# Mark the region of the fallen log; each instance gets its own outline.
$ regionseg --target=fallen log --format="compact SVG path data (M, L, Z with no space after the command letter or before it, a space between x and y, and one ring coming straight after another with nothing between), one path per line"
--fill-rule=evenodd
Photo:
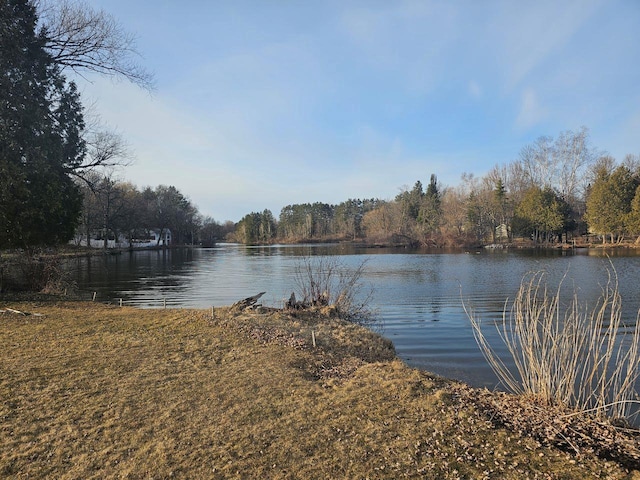
M244 310L250 308L255 308L257 302L266 292L262 292L258 294L241 300L233 304L231 308L233 309Z

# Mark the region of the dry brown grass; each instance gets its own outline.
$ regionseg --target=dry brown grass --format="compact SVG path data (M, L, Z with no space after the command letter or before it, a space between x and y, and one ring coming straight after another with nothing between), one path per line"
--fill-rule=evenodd
M493 426L481 408L460 399L452 383L406 367L394 357L390 344L365 329L336 320L305 316L294 318L278 312L236 313L220 308L211 320L210 312L186 310L142 310L83 303L0 303L0 307L40 313L43 317L0 314L0 478L132 478L630 478L634 475L618 465L588 455L576 456L541 444L532 438ZM311 330L317 338L317 348L311 346Z

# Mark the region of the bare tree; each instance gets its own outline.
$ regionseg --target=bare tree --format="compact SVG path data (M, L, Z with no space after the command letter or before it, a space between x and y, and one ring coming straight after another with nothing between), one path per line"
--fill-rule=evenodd
M118 238L118 219L122 216L122 212L124 207L124 195L120 183L111 175L105 175L101 180L96 189L96 196L102 224L101 222L103 241L103 249L106 251L108 247L108 238L111 233L117 243Z
M136 37L123 29L113 16L103 10L95 10L83 2L74 0L33 0L35 5L47 40L46 47L55 62L63 69L68 68L81 76L87 72L93 72L110 77L123 78L149 91L153 88L153 75L144 69L137 61L140 56L136 48Z
M82 242L82 238L85 237L87 246L91 246L91 237L94 230L100 228L101 224L100 207L97 196L97 186L103 177L96 172L87 172L86 176L82 178L83 182L79 184L82 192L83 200L83 204L79 226L76 232L76 241L78 245Z
M524 172L531 186L552 187L552 181L555 177L555 166L552 157L552 138L547 136L541 136L533 144L525 146L520 153L520 161L523 167Z
M62 70L69 69L83 77L88 71L113 78L123 78L147 90L153 89L153 76L142 67L137 61L140 56L136 48L135 36L124 30L112 15L102 10L95 10L81 0L32 0L38 13L41 30L46 41L45 47L55 62ZM86 149L84 157L80 163L74 166L70 173L82 180L93 190L97 185L91 179L100 178L90 174L98 170L130 165L131 158L129 147L120 134L105 127L91 106L84 111L85 126L82 136Z
M637 154L627 154L623 160L622 165L626 166L630 171L636 175L640 175L640 154L636 155Z
M118 132L111 130L103 124L92 105L83 112L85 121L82 137L85 148L85 153L81 161L74 165L69 173L79 179L91 189L96 189L96 179L101 180L103 176L112 176L115 170L120 167L125 167L131 164L132 156L129 145Z
M394 234L398 234L402 228L402 207L399 202L381 202L379 206L375 209L365 213L362 223L367 237L371 240L382 242L392 242Z
M465 231L468 215L468 208L467 201L469 196L464 185L451 188L447 188L443 194L442 199L442 206L444 223L445 227L453 231L458 237L462 237Z
M84 160L76 169L75 174L82 177L85 172L94 170L100 167L117 167L130 165L130 153L127 144L117 132L111 131L104 129L87 130L85 137L87 151Z
M485 188L493 189L500 182L508 194L509 198L512 203L517 203L521 200L525 193L531 186L530 177L525 171L523 163L519 161L515 161L507 164L496 165L482 178L482 182ZM468 180L462 179L468 183Z
M349 267L336 256L305 256L297 263L295 271L295 281L299 291L303 298L302 302L296 302L295 292L290 298L288 304L288 308L334 307L338 315L344 320L363 325L371 324L376 320L375 312L370 306L373 295L373 289L362 281L365 274L366 260L354 267Z
M594 163L598 155L589 143L589 132L587 128L583 126L578 132L566 131L561 133L556 140L554 146L554 159L559 173L558 184L558 193L568 202L573 204L582 193L578 190L586 188L585 181L588 167Z

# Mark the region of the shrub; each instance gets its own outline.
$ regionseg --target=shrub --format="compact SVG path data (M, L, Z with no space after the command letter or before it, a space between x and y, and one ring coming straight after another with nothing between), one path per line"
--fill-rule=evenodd
M345 320L360 324L372 323L375 319L375 314L370 305L373 294L372 288L366 288L362 281L366 260L362 262L355 268L349 268L337 256L305 256L297 264L295 270L295 280L297 288L303 299L298 305L304 307L334 307L338 315ZM296 303L289 301L291 307Z
M18 252L0 260L0 291L25 291L35 293L62 294L70 290L75 291L76 287L74 282L70 281L68 273L64 269L62 258L58 255L30 250Z

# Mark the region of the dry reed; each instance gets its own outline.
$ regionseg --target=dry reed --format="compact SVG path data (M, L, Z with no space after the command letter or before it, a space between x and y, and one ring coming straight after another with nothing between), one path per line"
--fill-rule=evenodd
M636 396L635 386L639 375L640 357L638 349L640 332L636 325L624 325L622 321L621 304L617 276L608 271L608 279L596 304L591 310L581 305L575 290L568 305L563 312L561 299L564 277L554 292L550 292L543 272L533 273L523 279L510 309L505 301L502 323L496 325L497 333L506 346L515 366L514 372L497 353L483 332L481 319L472 311L464 307L472 325L475 338L488 362L505 388L514 393L536 396L549 404L565 405L580 411L588 411L598 417L628 418Z

